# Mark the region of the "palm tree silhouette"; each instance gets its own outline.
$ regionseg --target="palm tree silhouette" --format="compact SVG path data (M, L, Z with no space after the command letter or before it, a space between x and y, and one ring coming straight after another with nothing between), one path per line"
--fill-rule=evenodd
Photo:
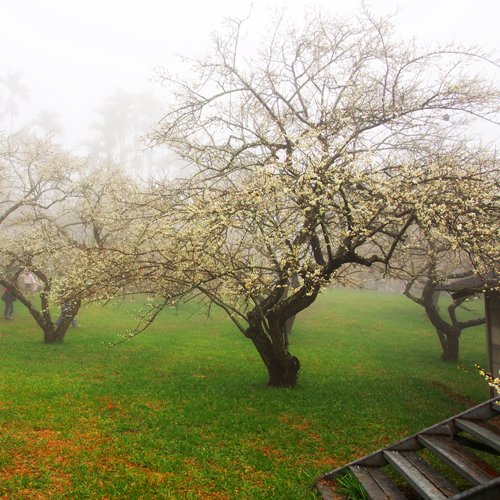
M30 93L29 89L22 81L24 74L20 71L9 71L6 76L0 78L0 82L9 90L9 96L6 102L4 110L4 114L9 117L9 130L11 134L13 132L14 118L19 112L19 105L18 101L21 100L28 102L30 97Z
M24 129L28 133L32 133L38 136L61 136L63 132L62 126L59 121L59 115L57 113L42 109L35 118L28 123Z

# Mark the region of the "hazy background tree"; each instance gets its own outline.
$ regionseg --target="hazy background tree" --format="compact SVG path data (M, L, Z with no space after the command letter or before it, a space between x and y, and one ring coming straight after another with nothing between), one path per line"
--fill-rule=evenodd
M443 168L449 169L453 162L467 170L467 174L462 176L461 182L448 192L444 192L433 202L440 213L440 217L419 221L420 227L407 235L390 267L391 274L405 281L404 294L423 307L431 323L435 327L442 349L442 360L457 361L459 357L459 340L463 330L484 323L484 317L472 317L465 312L466 297L452 298L451 304L443 305L441 287L458 278L477 276L485 281L493 273L499 271L500 256L498 191L499 163L495 150L482 147L456 147L453 156L448 158L442 155ZM467 212L467 217L456 215L460 212Z
M23 133L27 135L31 134L37 137L62 137L63 133L63 129L59 119L60 118L58 114L47 110L40 110L35 118L28 122L23 128Z
M430 322L435 329L441 348L441 358L445 361L459 361L459 342L462 333L465 329L484 324L484 311L471 313L468 307L470 297L453 297L442 290L443 285L461 278L471 277L475 275L469 258L460 249L453 249L447 244L433 239L431 235L418 231L415 239L411 243L405 242L401 258L401 267L397 267L398 258L391 263L391 274L404 282L404 295L423 308Z
M62 339L68 324L55 325L54 320L51 316L50 297L54 277L63 273L69 255L66 248L62 252L65 256L61 260L61 249L67 246L47 221L75 193L74 182L79 166L75 160L48 140L24 139L17 136L4 138L1 143L0 210L0 284L8 288L27 309L44 333L44 342L49 343ZM35 274L41 286L39 295L33 296L26 291L20 282L19 276L25 270Z
M86 160L72 156L47 139L22 139L15 137L5 139L0 150L0 284L12 291L21 304L25 306L43 332L45 343L62 342L69 326L82 305L90 300L108 299L117 295L130 280L125 271L124 258L119 252L119 241L127 240L127 219L118 207L125 207L123 202L134 190L134 180L126 177L121 169L115 165L103 164L92 165ZM22 271L28 271L36 276L40 285L39 293L33 294L26 291L20 279ZM115 254L108 253L106 245L112 242ZM60 321L56 321L64 304L65 314Z
M108 97L96 111L98 118L92 125L92 137L87 143L91 156L111 161L126 167L129 172L139 176L147 177L154 174L168 169L169 165L175 169L176 157L164 149L160 148L152 149L148 135L152 129L159 121L163 107L160 100L153 94L149 92L128 92L118 88L113 94Z
M30 98L30 91L27 85L23 82L24 78L23 72L19 71L9 71L6 75L0 78L0 82L6 91L6 96L4 106L4 124L7 128L7 130L11 135L14 131L14 120L20 110L20 106L21 102L28 102Z
M75 249L73 265L65 273L61 288L67 296L80 297L81 301L90 300L100 300L107 301L119 295L136 292L136 266L135 254L137 235L137 220L140 219L134 206L138 198L142 199L141 182L136 178L129 176L121 166L107 161L101 161L95 164L87 165L77 181L78 197L74 200L65 217L58 221L59 229L74 243ZM141 223L138 233L142 236L145 225Z

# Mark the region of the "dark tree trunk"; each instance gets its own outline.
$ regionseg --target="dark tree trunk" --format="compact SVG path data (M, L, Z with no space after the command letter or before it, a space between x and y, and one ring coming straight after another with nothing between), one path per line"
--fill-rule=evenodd
M459 358L459 345L461 333L464 329L482 324L484 324L484 318L478 318L466 321L457 321L456 310L462 303L464 299L454 299L452 303L447 309L450 322L446 321L443 317L438 302L439 294L436 290L437 286L436 282L429 280L424 287L421 298L418 302L423 306L429 319L434 326L438 335L442 349L441 360L446 361L458 362Z
M300 368L299 360L288 352L287 344L283 336L283 332L279 332L282 340L278 341L264 331L261 325L259 324L251 327L246 331L246 336L251 339L266 367L268 374L268 385L274 387L286 387L291 388L296 386L298 378L298 372Z
M73 322L76 315L77 315L81 305L81 300L72 300L74 301L69 301L62 304L60 314L55 322L52 321L49 314L45 319L45 322L43 327L44 333L44 343L48 344L59 343L59 344L63 343L65 335L69 327Z
M459 342L460 334L456 333L452 334L451 332L446 335L446 341L443 346L443 350L441 358L444 361L450 361L455 362L459 360Z
M48 298L50 291L50 281L40 272L35 273L44 285L39 295L41 306L39 311L36 307L36 303L32 302L31 297L27 297L17 285L17 276L15 281L0 280L0 284L10 289L18 300L25 306L32 317L43 331L43 344L62 344L69 326L76 315L77 315L81 305L81 301L77 299L67 303L66 314L62 316L60 322L54 322L51 317L50 304Z
M457 332L453 325L445 321L441 316L437 299L439 296L436 291L437 283L431 280L429 280L424 287L421 300L424 308L429 319L434 326L438 335L442 349L441 359L448 361L458 361L459 341L460 331Z
M297 385L300 363L297 357L291 355L288 349L288 338L293 318L301 311L313 303L320 290L320 286L310 287L303 286L291 295L284 298L282 287L278 287L261 301L259 305L247 314L248 327L244 334L247 338L251 339L265 365L268 372L268 385L274 387L292 388ZM282 285L288 285L287 281Z
M44 344L63 344L64 338L67 328L67 326L63 333L60 328L56 328L48 326L49 327L44 328L44 341L43 339Z
M286 320L284 330L285 340L287 347L289 343L289 338L291 334L293 327L295 321L296 315L294 314ZM295 274L290 280L290 284L284 290L282 300L285 300L289 295L289 291L290 287L298 287L298 278Z

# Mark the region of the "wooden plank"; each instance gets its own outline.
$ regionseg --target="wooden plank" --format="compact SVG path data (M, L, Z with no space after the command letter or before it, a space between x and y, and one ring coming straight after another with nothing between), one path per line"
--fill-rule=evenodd
M388 495L388 499L393 499L402 500L407 498L401 491L385 473L379 468L374 468L370 470L372 476Z
M491 408L497 412L499 412L500 414L500 404L498 402L495 402L491 403Z
M316 482L316 487L321 496L322 500L335 500L336 496L337 498L339 497L335 495L335 493L333 489L330 485L323 482L318 482L317 484Z
M386 500L390 499L399 500L405 500L406 498L403 494L391 480L378 468L354 466L350 466L349 469L363 486L371 499L374 500Z
M492 448L500 452L500 436L498 433L496 428L483 422L474 421L466 419L456 419L455 424L461 429L467 432Z
M454 440L440 436L426 435L421 435L420 439L424 446L435 453L447 464L459 473L463 477L475 485L485 483L499 476L500 474L494 468L474 454L469 451Z
M423 498L430 500L443 500L455 494L459 493L459 490L450 483L421 458L417 454L418 460L415 456L416 454L412 452L406 453L402 453L391 451L384 452L389 462L398 470Z
M350 466L349 469L360 483L362 484L368 495L372 500L385 500L387 497L383 490L378 483L377 483L369 472L369 468L365 467L357 466Z
M387 449L393 451L417 451L423 448L418 439L418 435L409 438L401 442L391 445ZM449 430L447 434L449 436Z
M450 500L498 500L500 497L500 478L497 478L487 483L482 484L470 489L463 492L450 498Z
M496 450L482 442L481 442L476 439L463 434L457 434L452 438L465 447L480 451L488 452L489 454L500 455Z
M459 490L456 486L443 476L416 453L410 452L402 455L447 497L457 494Z
M364 466L369 467L382 467L387 464L387 462L383 455L382 450L379 451L359 459L355 461L356 465Z

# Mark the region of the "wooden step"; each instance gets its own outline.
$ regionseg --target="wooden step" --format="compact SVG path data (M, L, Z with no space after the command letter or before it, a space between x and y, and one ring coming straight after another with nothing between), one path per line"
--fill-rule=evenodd
M423 498L430 500L443 500L459 493L459 489L445 478L433 468L415 452L406 452L384 451L384 454L388 460L414 488Z
M500 475L493 467L476 455L472 453L455 441L447 437L434 435L426 435L424 434L419 437L420 442L428 449L435 453L447 464L459 473L463 477L474 485L486 483Z
M500 478L496 478L489 482L479 485L478 485L455 496L450 498L450 500L498 500L500 497Z
M389 499L402 500L406 499L406 498L393 482L384 474L380 468L374 467L367 467L354 465L349 467L349 469L363 486L371 499L374 500L385 500Z
M452 438L465 447L480 451L486 452L490 454L494 454L498 455L500 454L496 450L472 437L469 438L467 435L458 433Z
M316 482L316 487L321 496L322 500L335 500L336 496L335 492L332 486L324 482Z
M500 436L496 428L484 422L475 421L466 419L456 419L455 422L456 426L472 435L498 452L500 452Z
M455 495L456 499L468 498L476 500L496 499L500 497L497 493L500 483L499 476L486 482L486 478L496 473L478 457L468 450L473 448L495 454L500 454L500 430L484 422L500 415L499 395L478 405L394 443L384 449L380 449L364 457L356 459L349 463L328 472L317 478L316 482L334 480L349 470L356 471L358 476L370 477L365 482L370 482L380 496L375 498L402 498L399 490L391 497L389 493L384 493L383 479L377 482L380 471L376 472L376 468L385 467L389 461L425 498L440 499ZM479 482L479 484L462 493L451 493L457 489L448 482L420 458L416 452L425 446L435 452L449 465L454 468L473 484ZM428 441L438 436L444 440L438 443L433 441L434 449ZM457 443L446 446L447 439ZM459 447L461 443L466 449ZM423 434L425 440L420 440Z

